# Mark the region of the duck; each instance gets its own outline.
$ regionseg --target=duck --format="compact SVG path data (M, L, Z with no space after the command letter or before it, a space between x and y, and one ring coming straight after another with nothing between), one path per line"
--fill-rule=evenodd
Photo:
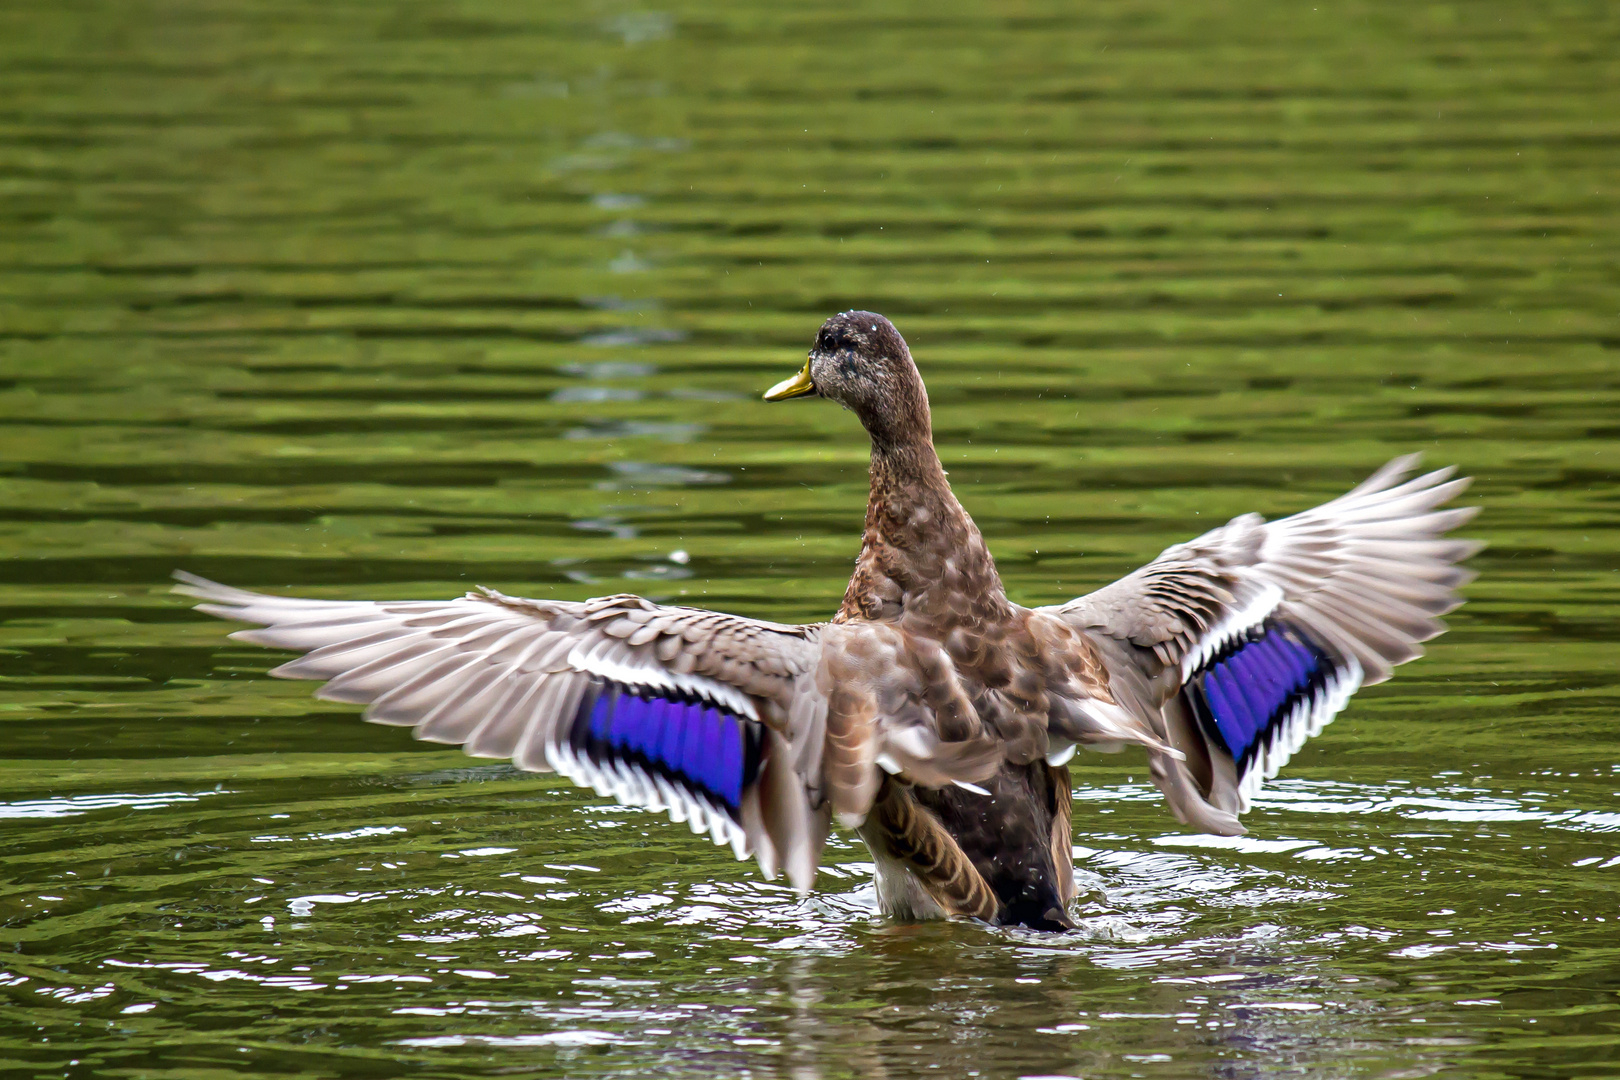
M870 439L870 489L858 556L841 604L826 622L795 626L621 594L580 601L521 598L483 587L456 598L405 602L303 599L239 590L177 570L177 586L202 612L252 625L231 638L300 654L269 674L323 682L316 697L364 706L364 719L535 772L554 772L620 803L663 813L804 893L811 891L831 828L852 828L871 851L879 910L895 920L954 918L1054 932L1075 929L1072 768L1078 752L1139 751L1176 819L1199 832L1232 837L1264 784L1363 687L1382 681L1443 630L1478 543L1448 536L1478 509L1447 506L1469 483L1448 468L1415 476L1417 455L1395 458L1342 497L1275 521L1250 513L1165 551L1134 573L1062 604L1028 608L1009 599L983 536L953 492L933 442L928 393L904 338L886 317L852 309L823 323L801 370L764 392L766 402L822 398L854 412Z

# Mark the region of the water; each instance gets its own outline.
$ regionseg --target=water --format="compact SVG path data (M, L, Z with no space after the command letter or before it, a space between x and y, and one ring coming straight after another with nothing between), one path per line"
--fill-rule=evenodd
M1601 1076L1620 1070L1620 780L1614 618L1620 607L1620 277L1616 277L1620 19L1604 4L1057 4L799 5L112 3L90 1L0 11L0 780L0 1068L16 1076L1122 1077ZM1415 448L1476 475L1480 578L1431 655L1368 692L1289 766L1234 842L1181 831L1131 755L1082 759L1075 830L1084 932L1059 938L966 924L896 925L875 916L864 850L837 833L817 893L803 901L661 819L375 727L263 674L275 657L234 643L165 590L174 566L238 584L326 597L435 597L482 585L572 599L625 589L787 621L830 613L856 550L866 461L854 420L824 403L761 404L758 392L796 369L821 318L854 304L888 313L909 337L932 391L942 455L1020 602L1067 599L1239 511L1290 512L1341 491L1390 455Z

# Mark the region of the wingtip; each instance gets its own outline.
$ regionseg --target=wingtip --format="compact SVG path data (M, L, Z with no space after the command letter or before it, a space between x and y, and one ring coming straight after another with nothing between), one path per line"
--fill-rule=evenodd
M172 586L169 592L217 604L233 605L257 599L256 595L240 590L183 570L176 569L171 572L171 578L178 583ZM220 611L209 611L210 614L220 615ZM203 605L198 605L199 610L204 610Z
M207 598L222 587L217 583L192 573L180 569L176 569L171 572L171 579L177 583L170 588L170 593L196 598Z
M1395 486L1421 465L1422 456L1421 452L1413 452L1392 458L1349 492L1346 497L1370 495Z
M817 872L817 867L814 858L804 857L795 852L795 856L791 856L784 868L790 885L801 898L807 896L813 891Z
M1393 478L1400 478L1408 475L1422 466L1423 454L1420 450L1396 456L1388 461L1375 475L1381 475Z

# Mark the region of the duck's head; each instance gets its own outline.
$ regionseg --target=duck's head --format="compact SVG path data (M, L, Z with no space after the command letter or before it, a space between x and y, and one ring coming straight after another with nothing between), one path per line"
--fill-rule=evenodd
M821 327L802 371L776 385L763 395L767 402L815 395L835 401L854 412L877 443L910 441L931 436L928 401L923 383L903 338L887 318L868 311L848 311L829 318Z

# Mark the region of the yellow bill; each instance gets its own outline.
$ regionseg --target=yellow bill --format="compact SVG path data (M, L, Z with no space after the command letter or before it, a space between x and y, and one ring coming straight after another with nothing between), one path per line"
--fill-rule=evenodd
M771 387L763 396L765 401L779 401L804 396L815 393L815 387L811 379L809 362L807 361L803 369L795 375Z

